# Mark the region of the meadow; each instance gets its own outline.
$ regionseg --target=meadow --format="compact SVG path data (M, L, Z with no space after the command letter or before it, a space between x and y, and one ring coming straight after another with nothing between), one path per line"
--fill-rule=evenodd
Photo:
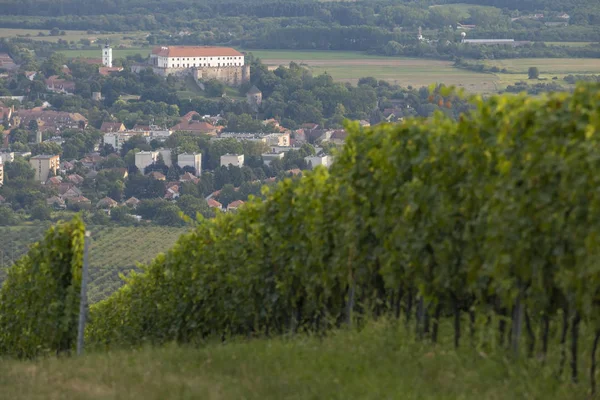
M123 284L119 274L127 274L136 267L137 263L148 263L158 254L171 248L180 235L186 232L187 228L158 227L154 226L144 227L127 227L89 226L92 233L92 240L90 250L90 285L89 297L91 302L96 302L108 296ZM48 226L34 226L2 227L0 231L0 281L3 277L3 270L9 266L27 252L31 244L41 239Z
M526 359L516 362L501 348L493 351L470 347L465 341L460 352L456 352L448 340L433 347L428 340L416 341L402 323L379 321L370 323L360 330L341 330L328 333L326 337L301 335L264 339L235 339L222 344L218 339L196 346L143 347L135 350L92 351L80 357L47 358L36 361L1 360L0 365L0 387L4 398L15 400L46 399L142 399L146 400L183 399L227 400L232 399L264 400L297 399L463 399L468 400L493 399L585 399L589 389L586 381L574 385L567 379L557 379L555 364L545 366L538 359Z
M49 36L49 31L42 29L26 29L0 28L0 38L25 38L39 41L56 42L60 39L76 43L83 39L95 40L102 42L108 40L115 45L119 45L130 46L144 39L148 32L138 32L98 33L88 33L87 31L75 30L66 30L65 35L53 36ZM41 33L46 36L38 36Z

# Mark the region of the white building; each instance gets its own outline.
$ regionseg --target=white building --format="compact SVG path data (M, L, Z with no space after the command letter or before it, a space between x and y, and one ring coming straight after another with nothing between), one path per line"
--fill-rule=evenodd
M155 151L141 151L135 154L135 165L141 173L144 173L145 168L149 166L154 163L157 159L159 153Z
M171 150L169 149L159 149L158 152L162 157L164 162L167 167L171 167L172 165L172 161Z
M268 166L270 165L272 161L276 160L280 160L284 158L285 153L281 152L277 153L265 153L261 155L263 160L264 164Z
M220 157L220 165L228 167L230 165L232 165L238 167L242 167L244 164L244 155L230 154L225 154Z
M2 186L4 182L4 165L1 159L0 160L0 186Z
M102 51L102 65L105 67L112 67L112 49L109 45L108 42L104 47Z
M180 168L183 168L187 166L195 169L195 175L200 177L201 173L201 167L202 153L191 153L193 154L184 153L178 155L177 163Z
M306 162L312 166L312 168L314 168L319 165L323 165L325 167L329 167L333 161L331 156L326 155L322 155L324 156L308 156L304 158Z
M212 67L241 66L245 65L244 55L233 48L217 47L183 46L164 46L154 48L150 57L150 64L159 68L179 68L184 69L198 67Z
M0 153L0 163L2 163L13 162L15 158L15 153L13 152L2 152L4 153Z
M136 132L112 132L104 134L103 139L103 143L112 145L115 150L120 151L122 147L123 143L124 143L132 137L140 134Z

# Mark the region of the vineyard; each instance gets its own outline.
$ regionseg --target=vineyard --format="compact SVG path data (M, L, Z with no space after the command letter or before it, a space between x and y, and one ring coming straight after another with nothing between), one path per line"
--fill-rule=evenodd
M146 263L150 261L159 253L168 250L176 241L180 235L186 232L187 228L159 227L151 226L142 228L128 227L92 226L87 228L92 232L92 240L90 248L90 275L91 285L89 289L89 298L92 303L102 300L124 284L119 274L127 275L131 270L135 269L138 263ZM16 227L3 227L0 231L0 282L4 277L4 270L26 253L32 244L42 238L49 226L20 226Z
M547 97L503 96L474 100L475 109L456 122L440 113L429 119L409 119L400 124L361 129L358 125L347 126L350 134L330 171L318 169L299 180L284 180L271 192L265 189L266 201L250 201L236 214L219 215L182 237L169 252L150 263L142 274L132 274L125 287L93 307L89 339L103 345L201 341L212 336L279 334L307 331L320 333L344 325L361 324L366 317L403 316L420 340L438 341L441 335L451 335L458 350L467 338L472 345L510 349L509 355L546 359L550 350L562 349L556 368L560 377L568 364L572 381L579 381L583 364L588 367L592 393L595 389L596 348L600 338L600 269L596 267L600 248L600 157L598 152L600 124L600 86L579 86L573 94L552 94ZM431 101L455 101L453 91L442 88L431 94ZM593 350L583 363L580 333ZM453 321L451 331L440 329L440 321L447 317Z
M408 119L399 124L360 128L358 123L348 124L349 138L330 169L318 168L298 178L284 179L275 188L263 187L264 200L252 198L235 213L221 213L182 235L168 252L160 254L137 272L132 270L123 287L91 307L86 335L89 345L99 349L163 345L174 341L183 345L310 332L314 336L334 335L337 328L368 328L371 321L392 321L393 330L403 330L411 340L435 351L439 344L451 343L457 353L501 356L504 364L515 369L526 362L530 372L541 368L565 389L565 375L577 393L596 393L596 356L600 335L600 174L600 85L578 85L573 93L558 93L533 98L525 95L473 98L474 108L456 121L439 112L429 119ZM102 241L97 234L94 258L111 251L134 252L116 242L130 241L148 252L151 240L130 240L134 230L118 237L111 230ZM48 234L41 245L33 248L25 260L10 271L15 277L37 283L29 258L38 258L44 267L57 261L35 250L41 246L49 249L55 237ZM436 87L430 95L431 102L454 102L457 96L451 89ZM0 293L9 305L16 286L9 278ZM48 311L36 302L30 310L15 308L20 316ZM69 280L63 279L57 293L41 293L48 297L61 296ZM0 327L6 343L18 340ZM24 285L39 295L38 285ZM111 265L108 254L100 265ZM75 249L68 252L79 262ZM390 348L399 346L390 339Z

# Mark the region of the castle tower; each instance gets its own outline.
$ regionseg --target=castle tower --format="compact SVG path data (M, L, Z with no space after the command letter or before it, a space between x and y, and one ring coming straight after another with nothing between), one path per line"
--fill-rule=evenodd
M112 67L112 49L108 43L108 41L107 41L102 51L102 65L106 67Z

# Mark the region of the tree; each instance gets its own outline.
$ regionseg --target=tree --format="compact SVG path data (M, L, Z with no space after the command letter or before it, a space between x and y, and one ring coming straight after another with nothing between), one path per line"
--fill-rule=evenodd
M31 210L30 215L32 220L46 221L51 219L51 209L46 205L42 203L38 203L38 204L34 206Z
M538 79L540 74L539 71L540 70L536 67L530 67L528 71L528 75L529 79Z

